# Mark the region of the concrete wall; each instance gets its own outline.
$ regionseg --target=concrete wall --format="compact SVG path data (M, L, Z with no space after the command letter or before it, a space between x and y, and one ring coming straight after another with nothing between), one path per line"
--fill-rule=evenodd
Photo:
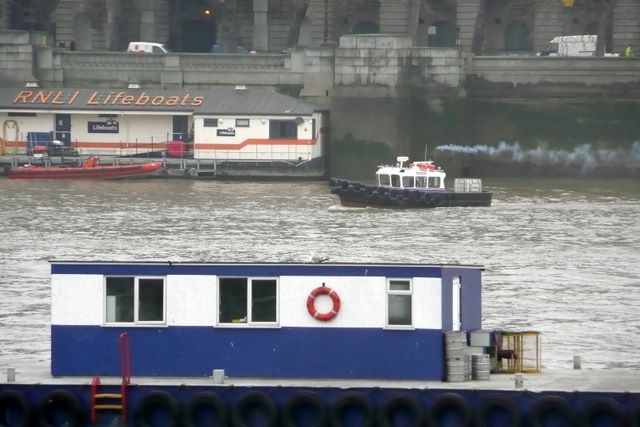
M16 31L6 30L0 32L0 85L24 85L25 82L33 80L33 68L34 64L33 53L33 47L29 33L25 31Z
M333 96L356 97L395 97L405 93L427 90L431 97L458 97L470 94L481 97L498 98L520 96L589 98L595 95L637 101L640 79L640 57L568 58L524 56L465 56L456 48L415 47L410 36L375 35L342 36L339 45L279 54L144 54L77 52L47 48L38 48L36 76L43 87L125 87L133 81L150 88L184 88L226 86L240 84L286 89L293 88L305 98L326 100ZM26 45L23 58L27 57L30 46ZM23 59L22 68L28 67L28 62Z

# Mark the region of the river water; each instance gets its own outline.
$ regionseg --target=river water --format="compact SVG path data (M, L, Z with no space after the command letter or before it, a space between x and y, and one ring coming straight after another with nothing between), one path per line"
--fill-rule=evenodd
M402 262L484 264L483 317L484 327L539 329L542 339L542 364L544 369L571 368L574 354L581 356L583 368L640 368L640 184L639 180L546 179L512 179L484 180L485 189L495 192L491 208L442 208L427 210L348 209L339 207L337 198L329 193L326 182L279 182L259 183L186 180L94 181L35 181L0 179L0 369L24 362L49 362L49 260L89 260L262 261L307 261L316 256L339 262Z

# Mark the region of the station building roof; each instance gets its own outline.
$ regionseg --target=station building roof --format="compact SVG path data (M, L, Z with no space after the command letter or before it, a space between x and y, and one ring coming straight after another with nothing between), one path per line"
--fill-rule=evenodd
M11 112L71 111L120 112L151 112L202 115L236 115L240 114L253 115L309 115L322 109L315 105L300 99L263 89L243 89L227 88L176 90L150 89L102 89L38 88L1 88L0 93L0 111Z

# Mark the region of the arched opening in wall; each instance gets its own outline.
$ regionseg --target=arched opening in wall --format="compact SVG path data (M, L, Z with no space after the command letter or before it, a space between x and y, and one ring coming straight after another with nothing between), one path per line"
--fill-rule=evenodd
M185 17L182 21L182 47L181 51L186 52L210 52L213 46L216 42L216 21L214 17L208 18L195 18Z
M375 34L379 33L379 25L374 22L366 20L368 21L361 21L356 24L353 29L352 34Z
M455 47L457 39L457 29L453 24L447 21L439 21L431 26L427 26L427 41L429 47Z
M517 53L520 52L532 52L533 48L531 34L524 22L520 21L514 21L508 25L505 31L505 51Z

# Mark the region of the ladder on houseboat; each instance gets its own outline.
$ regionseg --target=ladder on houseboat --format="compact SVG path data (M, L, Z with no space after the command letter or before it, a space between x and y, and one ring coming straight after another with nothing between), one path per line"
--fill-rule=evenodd
M119 410L121 413L121 421L124 423L127 419L127 389L130 384L131 372L130 350L128 333L124 332L119 337L120 364L122 373L122 380L120 386L120 393L115 393L99 392L101 384L100 378L96 376L92 378L91 393L91 408L90 415L92 424L98 421L97 410Z

